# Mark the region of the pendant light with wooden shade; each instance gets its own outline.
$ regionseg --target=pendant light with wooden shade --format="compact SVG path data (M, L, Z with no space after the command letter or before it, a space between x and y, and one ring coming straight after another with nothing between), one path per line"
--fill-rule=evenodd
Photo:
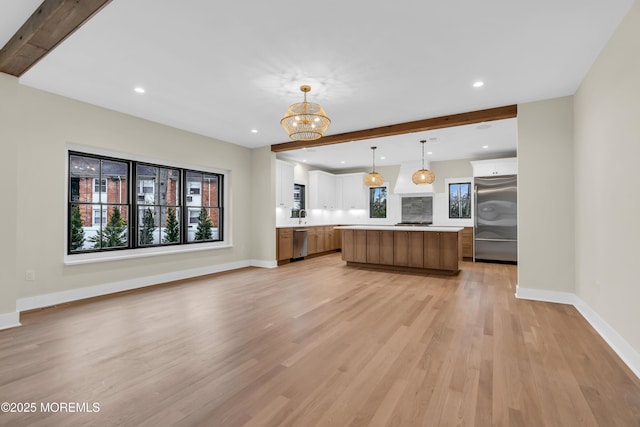
M372 171L365 176L364 181L365 185L369 187L380 187L384 181L384 177L379 173L375 172L375 150L378 148L374 146L370 148L372 149L373 167Z
M422 168L414 173L412 176L412 180L414 184L419 185L426 184L430 184L434 182L435 178L434 173L424 167L424 145L426 142L426 140L421 140L420 142L422 145Z

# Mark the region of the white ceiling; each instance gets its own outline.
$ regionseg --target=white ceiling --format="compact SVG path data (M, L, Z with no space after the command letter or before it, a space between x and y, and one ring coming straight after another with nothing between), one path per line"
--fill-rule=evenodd
M304 163L325 170L332 170L366 168L370 169L373 161L371 147L375 145L375 166L397 165L409 161L420 160L422 155L421 140L425 140L425 163L436 161L459 159L477 159L495 157L516 156L517 134L517 118L477 124L453 127L429 131L345 143L338 146L323 146L277 153L279 158Z
M286 0L215 2L204 0L114 0L19 79L22 84L247 147L257 147L288 141L279 121L289 104L301 101L300 84L311 84L310 101L320 102L332 120L328 135L404 122L573 94L610 36L632 4L634 0L485 0L396 0L327 0L315 3ZM0 1L0 44L4 44L41 1ZM419 157L418 133L391 138L396 144L410 147L402 156ZM483 134L471 126L468 135L455 137L442 130L442 141L471 141ZM363 141L356 155L370 160L371 141ZM403 153L395 145L393 151L380 142L390 156ZM481 89L471 87L477 79L486 83ZM134 93L134 86L144 86L146 94ZM484 131L488 135L503 127L496 126ZM494 137L488 145L503 148ZM333 157L343 159L341 151L333 151ZM473 142L469 147L474 149L480 142Z

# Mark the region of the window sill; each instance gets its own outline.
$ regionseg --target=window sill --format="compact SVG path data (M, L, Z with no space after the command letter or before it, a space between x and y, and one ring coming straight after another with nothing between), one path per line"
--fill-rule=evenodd
M78 265L103 262L125 260L165 255L195 252L228 248L234 247L231 243L225 242L213 242L206 243L187 245L158 247L152 248L136 249L108 252L65 255L63 261L64 265Z

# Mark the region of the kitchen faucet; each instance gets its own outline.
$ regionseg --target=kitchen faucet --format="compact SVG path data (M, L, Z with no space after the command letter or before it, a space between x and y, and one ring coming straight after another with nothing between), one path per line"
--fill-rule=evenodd
M302 222L302 212L304 212L305 214L305 218L306 216L306 212L307 213L305 209L300 209L298 213L298 223L301 224Z

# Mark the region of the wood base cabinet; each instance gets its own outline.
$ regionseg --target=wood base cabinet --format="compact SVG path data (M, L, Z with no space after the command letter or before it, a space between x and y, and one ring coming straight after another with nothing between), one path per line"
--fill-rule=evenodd
M278 264L283 264L289 262L293 255L293 230L297 228L302 228L307 230L307 256L329 252L334 252L341 249L341 234L339 230L334 230L334 226L309 226L301 225L296 227L285 227L276 229L276 253Z
M447 270L458 270L459 256L459 251L458 242L461 238L461 232L457 233L447 232L426 232L424 236L424 268Z
M424 268L423 257L423 232L405 231L394 231L394 265L418 268Z
M342 258L347 264L356 266L365 265L394 270L420 272L438 272L446 274L456 274L459 270L462 257L462 230L458 231L416 231L394 230L345 228L341 230L342 238Z
M280 261L289 260L293 255L293 230L290 228L281 228L276 230L277 242L277 260Z
M368 230L366 232L367 245L366 248L366 262L371 264L394 265L394 231Z
M342 237L343 248L342 253L342 259L347 262L366 263L367 261L367 230L342 230Z

